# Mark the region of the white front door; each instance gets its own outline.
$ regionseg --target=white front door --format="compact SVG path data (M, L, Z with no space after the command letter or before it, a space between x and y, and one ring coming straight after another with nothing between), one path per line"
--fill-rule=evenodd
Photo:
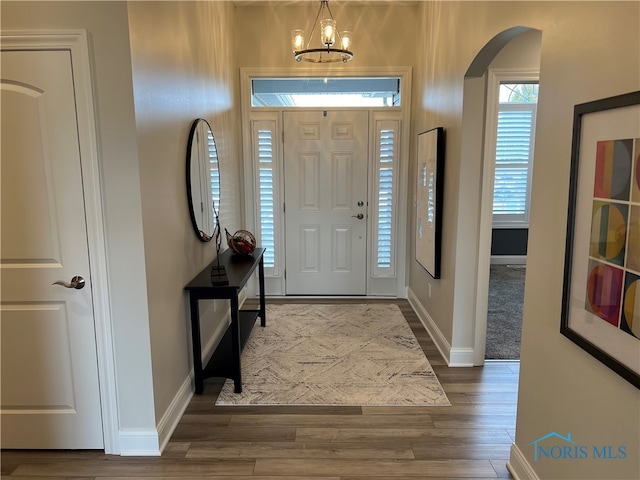
M286 294L291 295L362 295L366 294L367 224L367 209L368 111L313 111L313 112L284 112L284 148L286 251Z
M0 83L1 103L1 276L1 444L2 448L50 449L103 449L103 439L92 294L74 86L70 51L3 51L1 56L2 79ZM76 275L84 278L85 286L81 289L52 284L57 281L70 282Z

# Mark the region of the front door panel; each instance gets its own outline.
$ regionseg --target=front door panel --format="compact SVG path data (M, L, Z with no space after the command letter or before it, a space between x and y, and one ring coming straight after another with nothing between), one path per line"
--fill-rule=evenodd
M364 295L366 291L366 252L367 159L368 111L317 111L313 112L284 112L285 155L286 291L288 295Z

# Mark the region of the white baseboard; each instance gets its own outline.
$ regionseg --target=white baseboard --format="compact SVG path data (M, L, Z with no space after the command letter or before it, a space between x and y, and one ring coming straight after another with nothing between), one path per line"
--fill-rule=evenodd
M160 452L164 450L180 420L194 395L194 370L192 369L183 383L158 424L158 432ZM203 349L203 356L206 360L203 364L208 360L224 335L230 322L230 312L228 311L207 342Z
M413 291L409 288L407 298L412 307L434 342L434 343L449 367L469 367L474 366L474 348L452 348L450 344L421 303Z
M119 444L121 456L160 456L161 452L159 446L159 439L157 429L119 429Z
M194 373L193 369L185 380L165 413L158 424L158 434L159 438L160 452L164 451L165 448L191 400L194 394Z
M451 350L451 345L430 316L413 291L409 287L407 299L421 322L427 331L442 356L448 364Z
M526 265L527 261L527 255L492 255L490 261L491 264L498 265L498 264L502 265L506 264L517 265Z
M506 465L512 476L517 480L540 480L535 471L515 443L511 445L510 458Z
M183 383L158 424L158 434L159 454L164 450L180 420L194 395L194 372L192 368L190 373ZM227 310L223 318L207 341L202 350L204 359L202 364L206 364L224 335L231 321L230 310ZM242 305L246 299L246 295L242 292L239 298L239 304Z
M451 348L450 352L450 356L448 366L451 367L474 367L474 348Z

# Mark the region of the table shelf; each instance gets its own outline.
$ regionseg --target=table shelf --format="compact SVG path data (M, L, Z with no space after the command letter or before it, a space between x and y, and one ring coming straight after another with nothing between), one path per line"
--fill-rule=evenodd
M233 355L233 337L231 328L228 328L213 353L203 370L203 378L216 377L233 378L233 370L229 361ZM239 310L239 317L240 343L240 350L242 351L248 339L256 321L259 315L259 310Z
M251 256L237 256L232 254L231 250L227 250L220 255L219 259L211 263L194 278L185 288L189 294L195 385L195 393L202 394L204 387L204 378L221 377L234 379L234 391L239 394L242 389L241 352L257 319L260 318L262 327L266 326L264 283L264 267L263 258L265 248L257 248ZM202 359L199 308L199 301L206 299L229 299L231 306L231 322L208 362L203 368ZM240 310L238 296L257 267L260 292L260 306L258 310ZM211 271L221 265L225 267L228 282L222 285L212 278Z

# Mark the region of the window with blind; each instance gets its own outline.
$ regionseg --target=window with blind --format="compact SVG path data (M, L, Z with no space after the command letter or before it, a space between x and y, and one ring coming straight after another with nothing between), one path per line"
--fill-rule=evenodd
M532 163L533 165L533 145L535 134L535 124L537 104L537 84L500 84L500 99L498 108L495 149L495 167L493 209L493 227L501 227L519 228L528 226Z
M278 275L278 252L276 248L278 244L278 213L276 210L277 202L277 159L276 150L277 146L275 141L276 133L276 121L253 121L252 126L252 136L254 153L253 158L257 163L256 188L259 193L256 213L257 217L259 244L266 249L264 256L265 275Z
M399 121L391 120L376 121L376 173L375 198L377 202L374 209L373 242L374 251L373 266L373 276L395 276L395 242L396 190L398 161Z

